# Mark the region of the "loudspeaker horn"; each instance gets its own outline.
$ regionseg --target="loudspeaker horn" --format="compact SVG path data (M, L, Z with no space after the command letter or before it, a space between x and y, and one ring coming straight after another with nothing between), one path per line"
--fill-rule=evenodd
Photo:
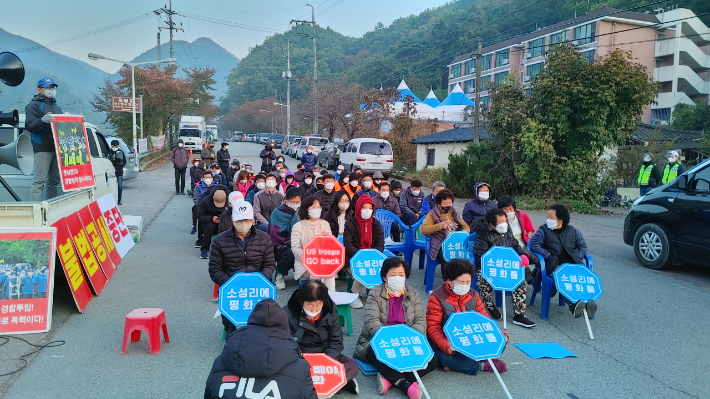
M0 164L4 164L9 165L21 171L24 175L28 175L32 173L34 164L34 153L30 136L23 132L13 143L0 147Z
M15 54L8 52L0 53L0 80L7 85L12 87L20 85L23 81L25 76L25 70L22 62Z

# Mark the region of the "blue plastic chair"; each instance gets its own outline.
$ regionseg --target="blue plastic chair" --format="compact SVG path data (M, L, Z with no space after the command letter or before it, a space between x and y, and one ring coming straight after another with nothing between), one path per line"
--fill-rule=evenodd
M475 231L468 236L464 242L464 248L471 254L471 258L476 258L473 256L474 250L474 244L476 236ZM477 273L472 276L471 287L478 292L477 281ZM474 269L477 267L474 263Z
M405 261L409 253L409 259L408 264L411 264L411 259L412 255L410 249L410 245L409 236L410 232L408 226L406 226L397 215L388 210L378 209L374 215L375 219L379 221L382 226L385 239L385 249L395 253L400 252L405 254ZM391 228L395 222L405 234L402 242L395 242L391 236Z
M429 256L431 247L431 241L429 236L423 236L425 241L425 253L424 253L426 265L424 284L425 284L425 291L430 294L433 290L433 285L435 274L436 269L439 262L437 259L431 260ZM420 261L421 259L421 251L420 253Z
M409 227L409 250L408 254L405 254L405 260L411 265L413 259L413 255L416 250L419 250L419 269L424 269L425 263L425 257L427 249L427 245L426 241L425 236L421 235L417 240L417 231L423 222L425 218L423 217L415 223Z
M546 265L543 255L530 251L534 255L540 260L541 274L541 309L540 314L542 320L549 320L549 316L550 310L552 289L555 288L555 283L552 277L547 276L546 269ZM593 259L590 254L585 254L585 263L588 268L593 271ZM532 293L529 306L533 306L536 296L538 292L535 288L537 281L533 282L533 293ZM566 302L565 297L558 293L559 301L559 306L564 306ZM529 248L529 242L528 244L528 250Z

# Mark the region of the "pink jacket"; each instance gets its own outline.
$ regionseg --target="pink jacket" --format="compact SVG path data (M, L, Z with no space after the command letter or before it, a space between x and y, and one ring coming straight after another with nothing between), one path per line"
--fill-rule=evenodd
M535 233L535 229L527 213L521 210L516 210L516 219L520 221L521 226L522 230L522 235L525 242L527 243L529 239L527 232Z
M236 190L237 190L242 193L242 195L246 198L247 193L253 182L249 181L248 180L246 184L242 184L238 182L235 182L234 186Z

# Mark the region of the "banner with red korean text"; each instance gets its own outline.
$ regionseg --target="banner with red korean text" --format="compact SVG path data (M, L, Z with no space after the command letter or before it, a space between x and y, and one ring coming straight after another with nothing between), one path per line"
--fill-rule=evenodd
M73 242L74 246L81 261L84 270L89 280L91 287L96 295L100 295L104 288L108 284L108 280L102 270L89 242L81 220L78 213L74 213L64 218Z
M65 115L54 115L54 119L51 125L53 133L54 143L60 172L62 187L64 192L95 186L94 178L89 149L89 145L85 128L83 117L79 115Z
M20 334L46 332L51 328L52 304L54 281L54 263L56 247L56 228L26 228L8 229L2 228L0 233L0 334Z
M86 235L88 241L98 261L107 280L111 280L113 276L115 268L111 260L105 244L102 239L100 230L92 215L88 206L86 206L77 212L82 222Z
M122 260L121 256L118 252L116 245L108 228L106 221L103 216L100 208L97 202L95 201L87 205L90 211L93 219L99 229L103 242L111 260L115 268L117 269Z
M107 194L96 201L99 207L101 214L104 218L111 237L121 258L124 258L128 252L135 244L128 228L124 222L122 215L112 194Z
M64 270L67 280L78 310L83 313L93 297L89 284L82 270L81 261L74 247L73 241L64 218L51 225L57 229L57 253Z

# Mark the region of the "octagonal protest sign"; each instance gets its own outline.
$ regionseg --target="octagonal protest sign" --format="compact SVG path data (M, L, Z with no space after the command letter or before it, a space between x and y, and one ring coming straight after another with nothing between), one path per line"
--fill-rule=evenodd
M507 291L512 291L518 287L524 281L525 273L524 269L520 264L520 256L512 247L494 246L487 251L482 257L481 265L482 269L481 271L483 276L489 283L494 290Z
M372 288L382 283L382 279L380 273L383 263L387 258L383 253L376 249L361 249L351 258L350 263L352 275L354 279L355 279L368 288Z
M310 363L310 372L314 388L319 398L329 398L335 394L346 385L347 381L344 365L335 359L323 353L304 353L303 358Z
M604 294L599 276L584 265L580 264L570 264L566 263L558 267L554 272L554 279L557 290L573 303L580 301L580 300L586 303L592 300L596 301Z
M257 303L262 299L271 298L275 300L277 298L275 286L261 273L255 272L253 273L236 273L225 283L219 288L219 311L223 315L235 326L244 326Z
M424 335L407 325L402 324L380 327L373 336L370 342L372 348L378 360L391 368L400 372L409 372L424 369L433 357L433 351Z
M465 240L469 237L469 233L462 231L456 231L449 234L444 240L441 248L444 260L448 262L454 259L466 259L473 263L474 263L473 254L466 249Z
M472 359L480 361L500 356L505 346L506 338L495 321L475 311L468 311L453 313L446 322L443 329L452 347L457 351Z
M330 278L336 275L342 268L345 262L345 249L342 243L339 242L337 238L331 235L321 235L313 238L303 247L302 264L312 278Z

